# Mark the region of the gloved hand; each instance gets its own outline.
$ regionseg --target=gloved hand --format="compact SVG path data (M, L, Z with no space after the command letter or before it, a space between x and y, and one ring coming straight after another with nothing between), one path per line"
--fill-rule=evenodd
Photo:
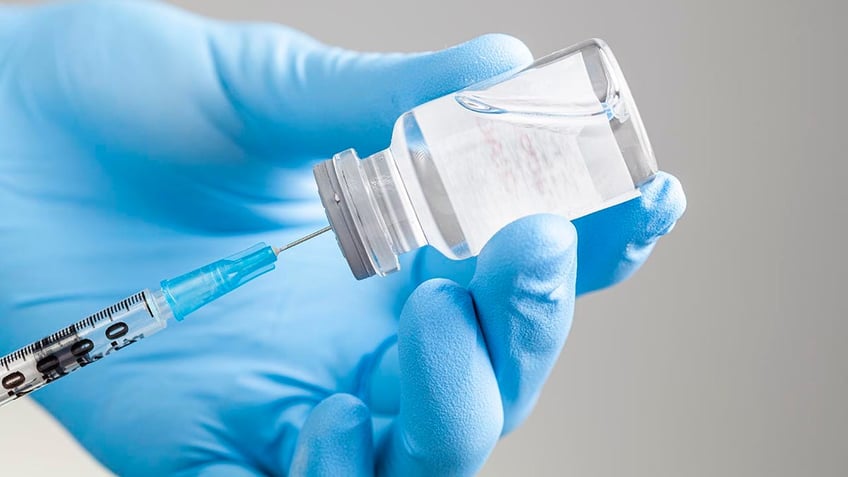
M486 36L440 52L407 55L359 54L328 47L294 31L276 25L235 24L206 20L157 3L94 1L43 6L0 8L0 274L0 352L6 353L142 288L258 242L283 243L325 224L309 165L349 146L365 155L388 145L394 119L411 106L532 61L523 44L503 35ZM577 221L577 231L561 217L537 216L509 225L488 244L476 262L447 266L425 253L392 277L355 282L332 238L326 235L284 254L276 270L157 335L33 394L99 460L120 475L424 475L466 475L478 470L499 438L527 417L568 333L575 293L606 287L633 272L682 213L685 202L677 180L662 174L644 188L642 198ZM417 283L433 273L459 278L470 265L475 269L467 287L444 279Z

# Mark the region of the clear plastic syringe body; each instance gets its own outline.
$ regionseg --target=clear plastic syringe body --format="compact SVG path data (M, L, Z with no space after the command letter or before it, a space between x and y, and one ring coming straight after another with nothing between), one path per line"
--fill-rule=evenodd
M0 406L32 392L77 370L102 359L130 345L165 328L168 320L174 316L161 291L144 290L80 321L0 359Z
M320 196L343 253L357 279L399 270L399 255L429 244L451 259L463 259L477 254L496 231L511 221L536 213L554 213L573 219L639 196L638 187L657 172L656 162L630 91L609 48L601 40L590 40L541 59L519 72L512 72L418 106L402 115L395 124L390 147L362 160L350 149L316 165L314 171Z
M0 406L26 395L75 371L109 356L165 328L170 319L181 320L187 315L264 273L274 269L278 253L271 247L261 243L239 253L206 265L186 274L161 282L159 291L143 290L53 334L0 358Z

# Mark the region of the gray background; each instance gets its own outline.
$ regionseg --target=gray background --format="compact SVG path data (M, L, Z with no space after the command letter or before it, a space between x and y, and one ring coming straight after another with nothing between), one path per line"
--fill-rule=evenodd
M499 444L483 475L697 476L704 475L835 476L848 474L848 348L842 346L848 336L842 292L846 166L843 152L846 72L846 4L840 1L718 0L697 2L612 0L430 1L218 1L184 0L175 3L216 17L278 21L302 29L325 41L357 49L406 51L441 48L485 32L506 32L523 39L538 56L593 36L605 38L615 51L637 99L662 168L677 175L685 185L690 207L684 219L635 278L612 290L580 299L571 338L534 414L522 428ZM26 431L0 433L0 454L30 457L16 475L96 475L94 464L30 402L3 409L0 419L13 422ZM43 449L51 444L53 457L44 460Z

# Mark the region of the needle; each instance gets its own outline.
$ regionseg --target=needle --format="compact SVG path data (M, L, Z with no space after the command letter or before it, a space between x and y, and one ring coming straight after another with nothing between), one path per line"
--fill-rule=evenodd
M288 244L278 248L274 247L274 252L278 255L282 252L302 243L311 239L328 231L332 229L332 226L327 226L323 228L300 238L289 243Z

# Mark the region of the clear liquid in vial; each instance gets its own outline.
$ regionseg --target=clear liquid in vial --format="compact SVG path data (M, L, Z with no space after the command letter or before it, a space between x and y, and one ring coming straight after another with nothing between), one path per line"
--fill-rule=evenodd
M530 69L511 79L482 89L465 90L421 105L401 117L396 124L391 148L428 242L449 257L462 258L476 255L496 231L520 217L540 213L554 213L573 219L638 196L638 192L613 131L614 126L628 122L627 109L619 96L609 96L604 103L598 97L580 51L552 63Z

